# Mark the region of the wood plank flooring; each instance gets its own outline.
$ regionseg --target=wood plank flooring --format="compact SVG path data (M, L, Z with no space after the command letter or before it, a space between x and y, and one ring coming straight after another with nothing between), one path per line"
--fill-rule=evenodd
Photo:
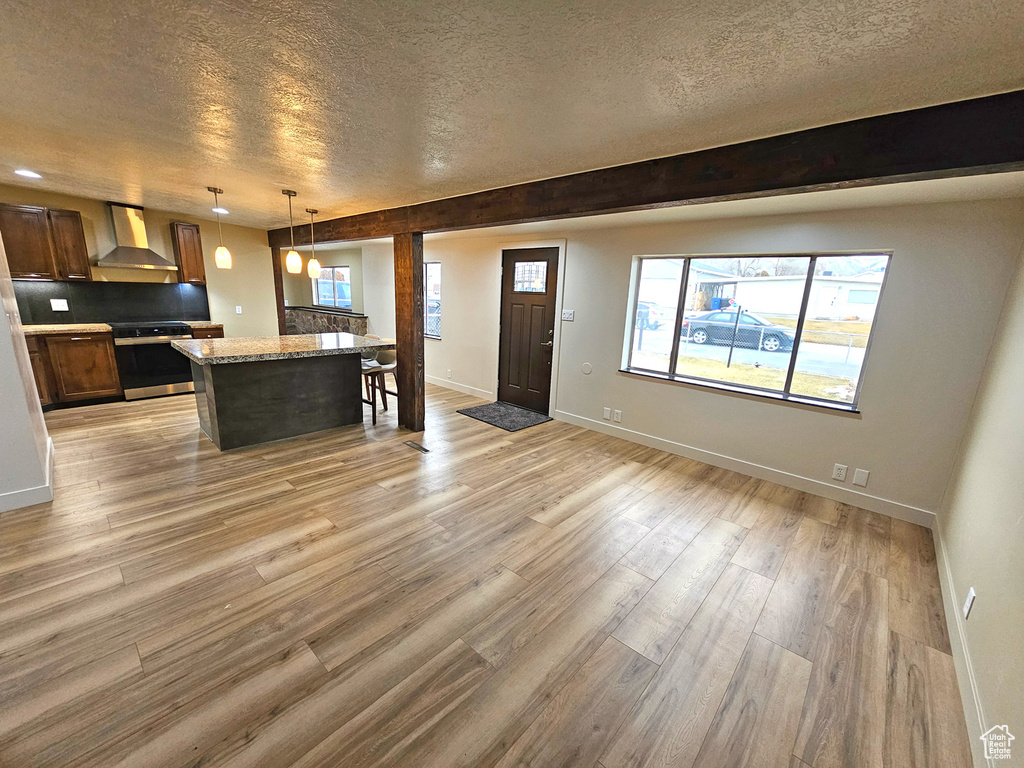
M739 768L890 768L971 764L929 530L555 421L510 434L454 412L478 400L431 386L423 435L397 430L394 409L368 424L221 454L200 434L192 396L60 410L46 417L56 447L55 502L0 514L0 766L23 768L255 766L465 768ZM430 450L425 455L402 444L412 436Z

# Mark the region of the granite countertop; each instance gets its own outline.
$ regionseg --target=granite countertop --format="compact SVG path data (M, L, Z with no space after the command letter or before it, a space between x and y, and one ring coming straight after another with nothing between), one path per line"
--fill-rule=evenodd
M101 323L69 323L67 324L46 324L24 325L23 330L26 336L43 335L55 335L81 333L108 333L112 331L109 325Z
M193 328L214 328L223 327L224 324L210 321L183 321Z
M181 340L172 341L172 346L194 362L201 365L227 363L254 362L296 358L359 353L364 351L395 350L395 343L371 339L347 333L325 333L323 334L295 335L269 337Z

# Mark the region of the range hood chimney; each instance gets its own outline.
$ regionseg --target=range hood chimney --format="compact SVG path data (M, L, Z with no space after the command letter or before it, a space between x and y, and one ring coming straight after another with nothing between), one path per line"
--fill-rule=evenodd
M149 248L142 207L112 202L108 202L117 245L111 252L97 260L97 266L107 268L123 268L176 271L178 266Z

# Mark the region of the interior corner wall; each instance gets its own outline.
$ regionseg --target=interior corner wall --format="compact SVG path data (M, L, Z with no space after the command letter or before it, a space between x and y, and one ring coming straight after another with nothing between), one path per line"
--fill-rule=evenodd
M363 313L368 317L368 332L384 338L396 338L396 322L394 254L392 243L373 241L362 244Z
M0 316L0 413L3 417L3 425L0 429L0 513L21 507L52 500L52 490L50 457L51 447L36 387L5 254L0 241L0 300L4 308Z
M273 336L278 334L272 263L265 230L223 223L224 243L233 254L232 270L217 270L214 260L215 249L220 243L216 222L185 215L145 208L146 231L151 248L170 260L174 259L169 226L171 221L185 221L200 225L207 279L207 292L212 320L223 324L226 336ZM82 217L87 249L92 262L116 247L108 206L104 201L70 196L30 187L0 184L0 202L60 208L79 211ZM175 272L165 271L103 268L92 266L92 278L97 281L128 282L176 282ZM235 313L238 306L242 306L242 314Z
M937 535L948 622L966 711L976 714L968 720L972 743L980 757L980 735L994 725L1005 724L1019 739L1024 732L1024 606L1021 591L1024 581L1024 435L1024 407L1021 384L1024 379L1024 255L1023 251L1003 311L955 470L939 514ZM971 586L977 595L968 620L964 620L960 609Z
M561 419L931 526L953 466L1024 233L1024 212L1018 199L838 210L741 218L693 220L644 226L546 231L543 238L567 240L562 305L575 311L575 322L562 322L556 355L557 395L554 414ZM862 386L859 416L620 374L631 266L634 255L840 251L893 249L894 253ZM425 238L424 260L442 262L442 340L426 342L426 380L492 398L496 390L501 248L511 246L511 237L458 235ZM394 288L391 247L363 248L367 314L377 335L393 336ZM833 463L870 470L870 484L864 490L830 480ZM603 407L623 410L621 426L602 420ZM584 362L593 366L592 374L583 373Z

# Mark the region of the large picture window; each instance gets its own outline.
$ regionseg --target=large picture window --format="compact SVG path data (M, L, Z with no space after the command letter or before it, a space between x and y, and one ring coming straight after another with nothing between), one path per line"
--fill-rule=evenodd
M424 263L424 332L426 337L437 339L441 339L441 264L437 262Z
M322 267L318 278L312 279L314 305L319 306L352 309L352 297L350 275L350 267L346 266Z
M884 253L693 257L639 257L626 371L789 399L814 402L855 410L874 320L890 256Z

